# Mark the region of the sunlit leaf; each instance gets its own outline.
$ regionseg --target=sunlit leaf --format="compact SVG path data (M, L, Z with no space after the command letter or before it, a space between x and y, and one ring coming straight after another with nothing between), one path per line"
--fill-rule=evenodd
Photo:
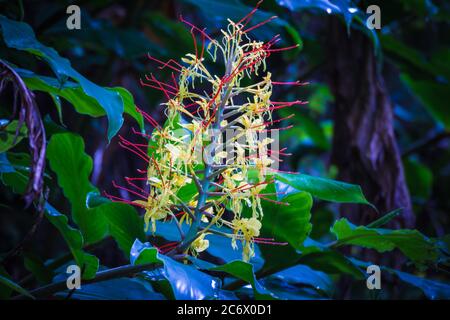
M364 196L360 187L356 185L330 179L311 176L304 174L294 174L290 173L276 172L274 174L277 180L287 184L300 191L305 191L322 200L341 203L351 203L370 204Z

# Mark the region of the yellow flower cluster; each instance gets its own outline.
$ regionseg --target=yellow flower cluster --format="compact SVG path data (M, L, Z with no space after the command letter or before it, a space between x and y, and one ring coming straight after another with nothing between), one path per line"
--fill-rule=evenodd
M190 252L196 255L209 247L208 234L216 233L229 237L233 248L237 248L237 240L243 245L243 259L247 261L254 255L254 240L260 233L263 211L260 198L268 182L266 176L267 170L273 163L269 148L273 140L267 136L267 127L271 122L273 105L270 99L272 92L271 74L267 72L260 77L258 72L266 70L265 62L272 44L251 40L245 29L247 23L244 19L237 23L230 20L227 29L222 31L221 40L212 39L201 30L192 26L191 32L195 40L194 30L204 39L209 39L208 47L203 43L201 53L187 54L181 59L182 63L170 62L163 64L179 73L178 78L173 77L173 84L161 83L153 77L146 79L166 94L168 100L165 104L167 120L163 127L156 126L150 140L147 180L150 190L147 201L137 199L135 203L145 209L145 221L148 229L150 222L154 233L157 221L170 217L175 218L181 233L183 224L188 224L190 229L186 235L182 234L183 239L179 247L184 252ZM222 61L225 69L221 77L210 72L212 65L221 65ZM252 79L258 76L261 80L250 85L242 86L244 77ZM190 201L185 201L182 194L194 188ZM225 211L233 213L231 219L222 218ZM223 226L230 228L230 232L216 231ZM245 206L249 208L248 215L243 216ZM175 213L182 214L181 218L175 217Z

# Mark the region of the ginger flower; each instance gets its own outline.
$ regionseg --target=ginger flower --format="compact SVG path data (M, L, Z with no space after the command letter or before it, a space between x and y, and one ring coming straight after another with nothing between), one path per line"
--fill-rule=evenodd
M232 222L232 226L235 237L232 238L232 245L236 250L237 246L236 240L240 240L243 247L243 260L247 261L254 256L254 238L259 236L262 225L260 221L257 218L253 217L252 218L248 218L234 219Z
M228 20L228 26L219 32L219 38L213 38L205 30L194 25L180 16L180 21L187 25L193 39L195 51L184 55L180 61L162 61L149 55L150 59L158 64L159 69L169 70L171 74L167 81L161 81L152 73L140 81L143 86L158 90L163 94L166 119L164 124L157 123L153 117L141 109L137 109L153 128L152 133L134 132L143 142L134 142L120 136L119 145L145 161L145 170L137 168L137 176L125 178L126 186L113 185L120 190L120 197L107 194L110 200L124 202L143 209L146 228L157 234L157 223L172 219L179 230L181 241L170 244L161 251L170 254L197 254L206 250L211 244L205 237L210 231L231 239L232 248L237 248L237 241L241 241L243 248L243 259L247 261L254 255L254 243L269 244L279 244L265 238L258 240L264 214L263 201L275 201L277 194L264 193L267 185L273 182L267 174L284 154L273 146L276 129L273 125L290 118L273 119L274 110L304 104L300 101L275 101L271 99L274 85L301 85L300 82L276 82L267 70L266 60L272 53L296 48L298 45L282 48L273 47L281 40L278 35L265 43L252 38L252 30L271 21L273 17L252 26L250 21L258 8L260 1L255 9L238 21ZM220 231L221 226L228 227L227 232ZM222 69L218 75L211 71Z

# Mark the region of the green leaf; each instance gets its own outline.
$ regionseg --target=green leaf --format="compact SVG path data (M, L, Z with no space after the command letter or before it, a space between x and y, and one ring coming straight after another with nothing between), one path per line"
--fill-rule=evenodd
M334 290L333 281L327 274L304 265L299 264L276 273L267 278L263 279L263 283L268 285L268 289L273 289L273 285L276 280L281 284L280 290L276 290L276 295L281 298L285 297L287 292L289 299L294 294L304 288L309 288L316 291L315 298L327 297L331 297ZM302 299L302 294L297 298ZM270 286L268 280L270 280Z
M87 244L94 243L104 238L108 230L108 223L104 216L102 211L97 208L91 209L87 208L86 203L86 199L89 192L98 190L90 183L89 179L92 169L92 160L88 155L84 153L84 143L82 138L72 133L62 133L53 135L49 142L47 149L47 157L49 161L51 169L56 173L58 179L58 183L63 190L64 194L70 201L72 209L72 215L75 222L79 227Z
M73 217L83 234L86 244L90 244L100 241L109 233L116 241L124 253L128 257L132 245L136 239L144 240L145 238L143 222L134 208L129 205L112 202L108 199L99 196L98 191L89 181L92 169L92 160L84 151L84 143L82 138L71 133L53 134L48 146L47 154L52 170L56 172L59 185L63 188L64 194L71 202ZM73 177L76 171L76 178Z
M120 203L111 203L102 205L99 209L103 211L105 217L108 222L110 235L114 238L118 245L128 258L133 243L137 239L143 241L145 240L144 225L143 221L132 206Z
M67 217L59 212L51 205L47 202L44 207L45 211L45 217L56 227L63 237L78 266L84 268L83 279L89 279L94 277L98 269L99 263L98 259L95 256L85 253L82 249L85 243L82 235L80 231L70 226ZM28 177L15 169L10 163L6 164L5 158L7 162L6 154L2 153L0 156L0 171L4 183L12 188L15 193L23 193L27 184ZM28 266L31 267L30 262L29 260ZM22 161L19 157L19 163ZM4 163L2 166L2 158Z
M311 176L304 174L297 174L277 172L275 174L276 179L289 185L298 190L308 192L312 195L322 200L341 203L349 203L370 204L365 198L361 189L359 186L335 180Z
M91 192L87 194L86 203L87 208L92 209L96 209L102 212L109 225L109 233L115 240L128 259L129 257L129 253L133 244L136 239L143 241L145 240L145 236L143 219L139 215L133 206L121 203L113 202L97 193L98 192Z
M64 81L68 78L78 82L85 94L95 99L107 115L109 123L108 130L108 139L110 140L118 131L122 125L123 121L122 114L124 110L124 104L121 95L117 92L105 89L91 82L72 68L69 60L63 58L53 49L42 44L37 40L31 27L25 23L11 20L0 14L0 24L4 41L7 47L28 52L46 61L60 80Z
M401 208L397 209L396 209L388 213L376 220L367 225L368 228L377 228L382 226L386 224L393 219L401 215L401 213L403 209Z
M312 198L310 194L306 192L299 192L285 197L281 200L283 203L287 203L290 205L281 205L276 203L263 201L263 210L264 214L262 222L262 234L266 237L274 238L278 241L287 242L294 248L299 249L310 232L312 228L310 221L311 215L310 211L312 206Z
M307 265L312 268L332 275L334 274L338 275L343 274L349 275L356 279L360 280L364 279L364 273L352 263L352 261L337 251L326 249L321 250L312 252L302 255L298 261L298 263Z
M436 246L432 241L416 230L410 230L406 229L396 230L370 228L363 226L356 226L352 224L344 218L335 222L331 230L337 236L337 242L335 246L348 245L355 245L376 250L380 252L393 251L396 247L406 256L418 265L434 261L438 258L438 254Z
M0 284L1 284L15 291L32 299L35 299L26 289L22 288L22 287L6 277L2 275L0 275Z
M27 270L31 272L36 279L41 283L45 284L51 282L54 276L53 271L46 267L44 263L38 255L33 252L24 252L23 257L24 255L24 265Z
M433 183L433 174L430 168L425 165L419 161L414 159L406 158L403 162L404 168L408 189L413 197L425 201L430 197L432 191Z
M50 94L54 101L61 119L61 105L59 97L61 97L70 102L78 113L95 117L105 116L105 111L97 100L86 94L78 83L66 80L62 82L55 78L38 75L28 70L22 69L15 69L23 79L28 88L34 91L41 91ZM119 94L123 100L124 108L124 112L128 114L136 120L142 130L144 127L144 121L142 116L136 109L132 95L125 89L121 87L116 87L114 88L106 88L106 90Z
M69 225L67 216L60 213L50 204L46 202L45 207L45 216L58 230L61 234L66 242L78 266L82 269L84 268L83 279L90 279L95 276L99 266L99 262L98 258L83 251L84 241L83 237L79 230L75 229Z
M16 133L18 122L17 120L13 120L4 127L2 123L0 123L0 153L5 152L13 147L18 144L21 140L27 136L27 127L23 123L16 137Z
M141 113L138 112L135 105L133 96L132 95L129 91L122 87L113 87L115 88L107 89L119 93L123 101L124 105L124 112L128 114L136 120L141 130L144 130L144 119Z
M24 194L28 183L28 178L30 169L29 167L30 159L28 154L22 153L13 153L9 152L7 153L0 153L0 169L1 179L4 184L12 189L13 192L19 194Z
M260 284L256 278L254 272L252 265L243 261L233 261L226 264L210 268L209 271L219 271L228 273L234 277L245 281L251 285L254 291L255 298L267 300L268 299L274 299L275 297Z
M215 298L220 294L219 289L219 281L216 279L198 270L191 266L180 263L166 256L159 254L156 248L151 247L150 243L143 243L137 239L130 250L130 260L132 264L163 263L164 265L162 275L170 282L174 297L178 300L199 300Z

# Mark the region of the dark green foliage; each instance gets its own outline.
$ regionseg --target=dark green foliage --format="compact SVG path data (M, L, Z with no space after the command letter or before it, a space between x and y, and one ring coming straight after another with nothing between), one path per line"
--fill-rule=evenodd
M145 127L143 118L136 108L135 102L162 124L164 120L161 94L138 88L138 81L145 71L158 69L144 61L147 52L165 61L193 51L190 31L172 18L181 12L213 34L228 18L236 20L246 15L254 5L254 1L181 0L163 4L120 4L118 9L108 2L94 0L83 8L83 31L68 31L65 27L65 16L57 5L49 1L41 1L50 16L34 17L25 5L25 19L21 22L13 3L0 16L0 59L12 67L35 96L47 133L47 164L44 176L45 194L26 211L20 197L25 193L32 164L27 148L28 128L19 123L13 111L11 95L0 91L0 204L8 216L1 215L0 298L66 298L69 293L64 286L66 265L74 263L82 267L84 286L71 295L71 299L324 299L343 298L341 279L365 287L367 265L384 263L383 295L389 298L411 298L392 287L418 288L419 295L412 298L450 299L448 221L450 202L448 196L450 152L448 146L450 123L448 84L450 80L448 37L435 30L448 29L450 9L444 1L392 1L383 11L385 29L381 33L365 29L365 9L348 0L330 1L265 1L253 19L255 24L277 14L281 18L254 31L254 36L264 39L275 33L283 34L283 46L299 43L299 48L273 57L271 69L274 81L311 80L312 84L304 87L274 89L274 95L281 100L305 99L311 102L300 110L281 110L280 116L296 115L283 123L297 125L290 131L281 131L281 145L287 146L294 155L283 163L283 168L302 173L271 172L274 183L265 189L273 202L262 201L264 214L261 237L273 239L280 245L255 244L255 257L248 262L241 261L241 244L234 250L229 239L221 236L215 226L207 236L210 245L205 253L184 259L159 253L157 246L182 240L174 221L157 221L157 233L145 232L141 210L129 204L110 201L103 193L111 191L111 181L135 175L137 170L145 170L145 163L117 150L116 136L133 128L151 134L152 126ZM402 213L402 207L378 212L359 185L335 179L337 168L327 166L331 148L353 148L334 145L332 115L335 98L331 93L323 50L329 14L342 20L350 35L362 31L368 36L387 82L394 108L394 126L403 158L402 162L417 221L417 229L403 229L396 224ZM19 241L13 234L23 235L40 211L45 221L36 224L38 235L32 233L33 240L18 246L18 261L11 261L10 251ZM347 206L367 206L373 210L374 221L366 225L345 218ZM177 196L187 203L198 190L192 181L180 190ZM41 293L42 286L63 284L50 292ZM369 293L359 295L355 290L350 297L360 299L369 298ZM159 70L162 78L171 79L170 70ZM400 14L415 20L410 23L402 24ZM443 4L438 10L433 2ZM97 119L105 115L108 122ZM148 153L158 158L149 147ZM403 265L400 270L391 265Z

